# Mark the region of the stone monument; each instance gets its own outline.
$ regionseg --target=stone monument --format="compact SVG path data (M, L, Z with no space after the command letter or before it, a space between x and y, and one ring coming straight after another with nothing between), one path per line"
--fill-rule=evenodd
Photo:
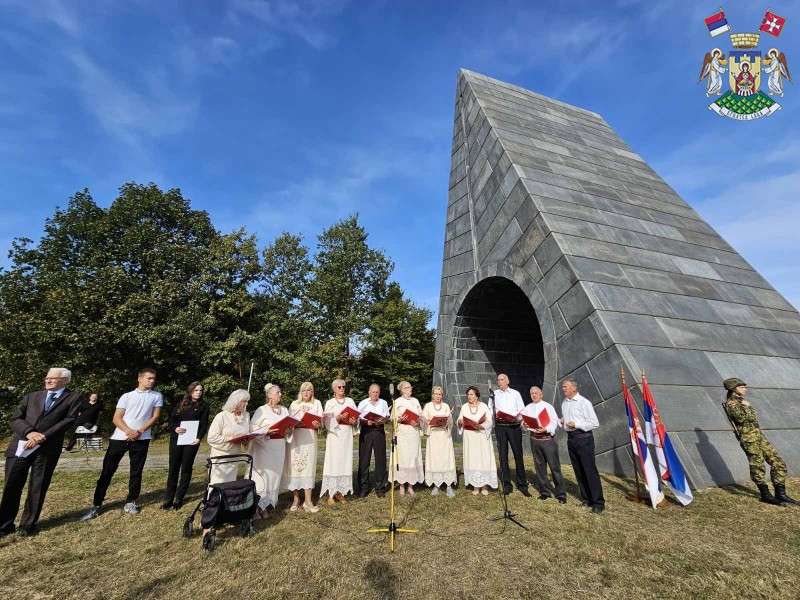
M601 424L595 438L599 469L620 474L632 474L628 432L619 373L623 364L629 381L640 383L643 368L692 486L700 488L749 480L747 463L722 410L723 379L736 375L747 382L764 431L796 475L800 457L800 313L776 291L610 128L599 115L463 69L458 76L434 377L449 399L463 402L466 385L478 383L485 395L486 381L504 371L527 401L529 386L538 384L560 413L560 380L568 376L578 380L583 394L593 402ZM641 391L633 390L641 409Z

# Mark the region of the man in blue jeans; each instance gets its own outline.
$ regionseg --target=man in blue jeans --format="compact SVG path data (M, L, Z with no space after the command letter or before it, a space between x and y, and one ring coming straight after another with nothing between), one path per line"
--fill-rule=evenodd
M138 373L138 387L133 391L123 394L118 401L113 419L116 428L109 441L109 446L104 458L102 470L95 489L92 507L81 517L82 521L93 519L98 515L108 487L124 455L128 452L130 459L130 468L129 489L124 511L130 514L138 514L139 510L136 501L140 493L142 475L151 437L151 427L158 421L163 403L163 396L153 389L156 378L156 371L151 368L145 368Z

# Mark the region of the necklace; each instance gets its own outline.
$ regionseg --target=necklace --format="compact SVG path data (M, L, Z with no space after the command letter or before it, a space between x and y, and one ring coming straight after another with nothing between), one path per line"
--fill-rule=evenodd
M281 413L281 408L279 407L277 407L277 411L275 406L270 406L271 409L274 414L280 415Z
M479 408L477 405L474 411L472 410L472 406L468 404L468 407L471 414L476 415L478 414Z
M443 402L439 402L438 405L435 401L433 402L434 410L437 412L441 410L442 410L442 406Z
M342 399L341 403L338 398L334 398L339 405L344 405L346 401L346 399Z

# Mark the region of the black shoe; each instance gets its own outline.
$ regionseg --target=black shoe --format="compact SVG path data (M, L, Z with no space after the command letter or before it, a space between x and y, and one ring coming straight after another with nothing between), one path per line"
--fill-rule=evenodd
M360 499L366 498L369 494L371 492L367 489L368 490L364 490L358 493L357 497Z
M174 505L173 501L169 500L163 503L160 507L161 510L165 510L166 511L171 509L175 506Z
M513 488L509 488L504 490L504 494L507 495L507 496L512 494L513 492Z
M567 502L566 498L558 498L558 502L561 504L567 504Z
M172 510L177 511L183 506L183 501L181 500L177 500L173 503L172 508Z
M604 511L604 507L602 506L596 505L591 508L591 513L595 514L599 514L603 512Z
M529 489L525 488L519 490L522 495L529 498L532 497L532 496L528 490Z
M759 489L760 493L760 501L767 504L779 506L784 506L783 502L775 498L770 492L767 484L757 484L757 488Z
M538 497L539 500L547 500L551 497L548 495L544 494L540 494Z
M385 492L381 490L382 491L376 491L376 495L379 499L383 499L385 496Z
M19 537L32 537L38 534L38 530L34 528L19 528L18 533Z
M774 484L775 494L775 499L782 503L791 504L800 506L800 502L788 496L785 491L785 485Z
M14 534L16 530L16 529L13 525L11 529L4 530L0 530L0 539L6 536L8 536Z

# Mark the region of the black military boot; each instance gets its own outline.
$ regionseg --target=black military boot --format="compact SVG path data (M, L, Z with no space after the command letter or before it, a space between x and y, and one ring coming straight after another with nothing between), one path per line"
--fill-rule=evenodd
M775 499L780 502L800 506L800 502L792 498L787 495L785 489L785 485L774 484L775 494Z
M767 504L779 506L785 506L782 502L778 500L770 493L769 488L767 484L758 484L757 486L760 492L760 501Z

